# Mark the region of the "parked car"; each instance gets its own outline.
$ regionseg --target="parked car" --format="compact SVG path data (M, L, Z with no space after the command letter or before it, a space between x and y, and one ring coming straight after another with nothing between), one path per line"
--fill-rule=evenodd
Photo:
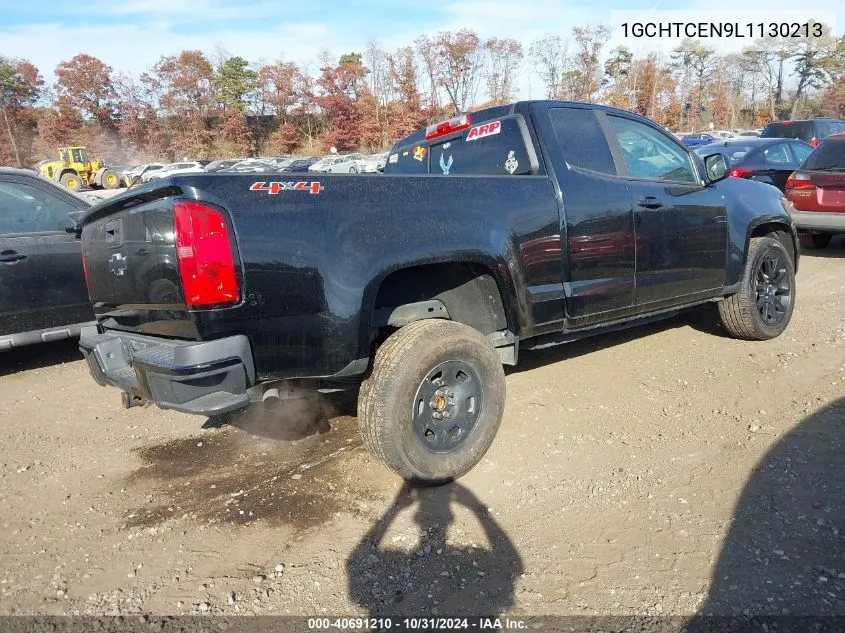
M313 171L327 173L358 173L358 162L364 157L360 154L346 154L348 155L332 156L326 157L309 167L309 171Z
M204 173L206 168L198 161L190 162L179 162L166 165L157 170L152 171L150 170L146 171L141 177L142 182L148 182L152 180L163 178L172 175L190 173Z
M316 157L302 157L294 160L290 164L283 168L283 171L290 172L308 172L311 165L312 165L320 159Z
M205 166L205 172L213 173L222 170L227 169L240 162L243 159L227 159L225 160L221 160L213 161Z
M149 403L189 413L212 415L243 408L256 401L318 390L360 389L358 420L365 443L388 468L408 480L436 485L463 475L482 458L496 435L505 403L504 365L517 364L520 350L546 347L672 315L691 306L717 302L724 328L738 339L774 339L786 329L794 308L797 237L784 198L775 187L729 176L722 153L699 158L656 123L632 113L600 105L529 101L485 109L444 121L399 140L391 149L383 178L361 179L322 173L317 181L284 174L179 174L160 183L178 188L145 185L105 201L83 217L81 236L98 325L85 330L79 342L96 382L120 388L126 405ZM152 253L143 265L131 261L122 277L110 270L113 257L132 257L140 248ZM154 287L166 297L149 298Z
M143 175L160 169L164 167L164 163L157 163L150 163L138 165L127 171L124 176L124 185L129 186L135 181L142 181Z
M788 139L758 138L735 138L694 148L695 153L703 157L718 151L726 156L728 163L730 177L745 178L773 185L784 192L787 179L813 151L813 147L802 141Z
M712 135L718 139L726 139L735 138L739 135L736 132L728 130L713 130Z
M254 173L259 172L271 172L278 171L278 168L274 165L266 161L255 159L245 159L229 167L226 171L245 173L250 172Z
M742 137L756 137L754 138L760 137L761 133L761 131L757 130L746 130L739 132L739 136Z
M716 136L708 133L693 133L684 135L681 141L685 146L690 147L711 143L717 140Z
M74 234L66 232L73 230L80 215L93 206L86 199L28 170L0 167L0 351L29 344L45 342L78 336L81 326L94 323L94 315L87 291L80 245Z
M793 216L802 245L806 248L825 248L835 233L845 233L845 134L827 136L786 182L786 197L794 206Z
M831 118L814 118L816 119L772 122L763 127L761 138L789 138L802 140L814 147L818 146L821 141L831 135L845 133L845 121Z
M358 171L361 173L375 173L383 171L387 158L387 152L366 156L358 162Z

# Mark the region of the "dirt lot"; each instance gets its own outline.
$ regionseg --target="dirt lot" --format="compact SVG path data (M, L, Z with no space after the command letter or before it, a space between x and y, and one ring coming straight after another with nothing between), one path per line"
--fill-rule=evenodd
M209 420L150 408L121 409L117 390L95 386L72 343L21 350L0 357L0 528L0 609L3 613L84 614L166 613L291 614L451 614L494 611L510 614L689 614L700 610L723 613L845 613L845 388L845 238L823 252L802 257L796 312L786 335L765 344L727 339L710 308L637 330L524 355L520 368L509 372L507 409L499 436L483 463L457 484L436 489L408 490L363 451L353 417L341 415L343 401L310 408L306 404L271 418L249 415Z

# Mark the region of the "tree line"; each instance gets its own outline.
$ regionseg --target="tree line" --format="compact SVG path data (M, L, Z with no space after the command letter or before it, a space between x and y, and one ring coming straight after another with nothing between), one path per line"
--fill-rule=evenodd
M513 101L527 74L534 87L534 97L604 103L641 113L674 130L754 128L772 120L823 115L845 118L845 37L835 38L826 26L824 37L759 40L739 53L721 54L701 40L685 40L670 53L636 53L623 46L607 51L611 30L599 25L573 27L568 35L548 34L527 45L511 38L484 38L470 28L420 36L407 46L388 51L373 40L360 52L345 54L335 60L325 51L310 65L285 60L252 62L219 49L210 53L188 49L162 58L150 69L134 78L83 52L57 65L52 83L28 60L0 55L0 164L28 166L55 155L56 147L80 144L113 163L321 152L330 149L372 151L386 148L395 140L431 122L462 112Z

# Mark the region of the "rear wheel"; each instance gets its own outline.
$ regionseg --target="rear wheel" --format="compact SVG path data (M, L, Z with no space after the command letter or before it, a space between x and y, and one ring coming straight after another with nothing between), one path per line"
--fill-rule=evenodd
M832 235L828 233L803 233L799 234L800 247L807 249L821 249L827 247L832 238Z
M358 407L358 416L364 443L384 465L407 480L425 485L440 485L460 477L479 462L491 445L501 421L505 399L505 377L499 356L486 337L467 325L443 320L425 320L411 323L391 335L377 351L372 374L361 386Z
M76 174L66 173L60 178L60 183L67 188L73 191L78 191L81 187L82 182L80 177Z
M750 241L748 254L740 290L719 303L719 310L723 326L736 338L751 340L765 340L777 337L785 330L791 319L795 297L795 276L793 259L782 242L772 236L754 238Z

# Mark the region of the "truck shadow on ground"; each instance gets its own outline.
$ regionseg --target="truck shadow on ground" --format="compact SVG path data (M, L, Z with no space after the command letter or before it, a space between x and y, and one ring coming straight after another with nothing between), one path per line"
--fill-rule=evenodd
M845 451L845 398L840 398L807 418L775 444L753 470L735 507L732 523L713 573L709 595L698 613L702 615L743 616L845 616ZM706 618L696 630L709 630ZM816 630L807 623L799 630Z
M366 609L370 617L393 617L395 625L389 630L397 630L395 618L404 616L431 617L440 614L444 616L498 615L514 605L515 581L523 571L523 563L514 545L483 504L468 490L456 482L436 488L419 488L405 483L390 506L354 548L346 562L349 595L357 604ZM456 510L460 507L468 510L471 518L479 523L487 541L484 545L450 543L450 528L455 522ZM383 542L390 527L404 510L409 510L416 505L410 530L417 533L416 538L393 537L393 546Z
M820 249L813 249L801 248L801 257L836 258L841 258L845 257L845 235L835 235L827 247ZM800 269L800 261L799 263L799 271Z
M519 350L519 365L506 367L507 375L528 371L569 359L591 354L674 329L689 327L703 334L723 338L731 338L721 324L717 306L714 302L687 309L680 313L662 320L617 331L604 333L557 346L536 350Z
M78 339L74 338L55 342L29 345L4 352L0 352L0 377L13 375L17 373L83 360L83 356L79 349Z

